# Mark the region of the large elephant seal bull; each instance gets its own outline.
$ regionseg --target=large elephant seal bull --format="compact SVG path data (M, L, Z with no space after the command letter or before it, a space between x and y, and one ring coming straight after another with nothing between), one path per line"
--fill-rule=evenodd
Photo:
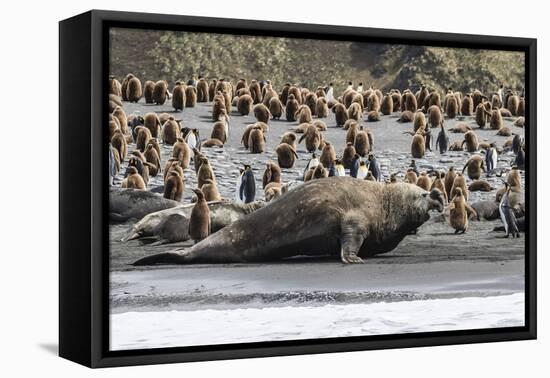
M194 204L191 203L155 212L147 215L129 229L128 233L120 240L124 242L137 239L142 242L159 244L172 243L189 240L190 236L188 230L190 217ZM246 204L229 201L208 202L210 218L211 233L216 232L243 217L266 205L263 201L257 201Z
M347 177L330 177L324 179L312 180L289 192L278 200L215 233L188 249L149 256L136 261L133 265L254 262L276 260L299 255L339 255L344 263L362 263L362 258L393 250L406 235L410 234L429 219L429 210L436 209L442 213L444 201L442 193L436 189L428 192L414 185L403 183L385 184Z

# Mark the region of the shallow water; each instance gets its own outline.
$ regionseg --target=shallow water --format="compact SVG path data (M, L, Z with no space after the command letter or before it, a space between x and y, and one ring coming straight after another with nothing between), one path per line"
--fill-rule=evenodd
M129 312L111 315L111 349L116 350L252 342L392 334L520 326L524 326L524 293L517 293L512 295L407 301L400 302L317 306L313 307L279 307L246 309L143 312Z

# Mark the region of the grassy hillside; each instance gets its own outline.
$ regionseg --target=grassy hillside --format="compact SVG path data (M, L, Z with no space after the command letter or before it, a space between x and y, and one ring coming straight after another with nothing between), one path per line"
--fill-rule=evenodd
M524 85L524 57L522 53L499 51L476 50L400 45L261 37L122 29L112 29L111 34L111 74L121 78L130 72L145 80L165 79L172 83L179 79L199 76L237 79L241 77L272 80L277 87L287 82L299 84L311 88L333 82L337 91L342 90L350 79L355 84L362 81L366 87L371 85L386 90L393 88L417 87L420 81L440 91L448 87L466 92L476 88L486 92L495 91L500 84L519 91Z

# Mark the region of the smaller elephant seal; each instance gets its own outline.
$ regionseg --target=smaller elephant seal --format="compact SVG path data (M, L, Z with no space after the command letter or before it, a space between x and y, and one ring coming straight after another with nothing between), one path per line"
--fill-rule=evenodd
M286 143L281 143L276 147L275 151L277 154L278 163L281 168L288 169L292 168L298 156L294 148L290 144Z
M481 176L481 171L485 171L484 162L483 158L482 157L478 155L474 155L466 162L463 168L462 172L463 174L466 169L467 171L468 177L473 180L478 180Z
M468 186L468 190L471 192L477 191L488 192L494 190L488 182L484 180L475 180Z
M509 198L511 187L509 184L505 183L506 189L500 201L499 206L499 213L505 229L505 237L508 238L510 234L514 237L520 238L517 222L514 211L510 204L510 200Z
M499 208L499 203L495 201L489 200L482 201L476 202L471 205L477 214L476 218L479 222L482 219L489 220L489 221L497 219L500 217Z
M146 191L131 189L119 189L111 188L109 194L109 211L110 221L115 222L125 222L131 219L140 219L148 214L178 206L179 202L165 199L162 196Z
M201 189L196 188L191 190L197 195L197 201L192 209L189 221L189 234L191 239L196 243L208 237L211 231L211 227L209 209L208 205L206 201L203 193Z
M459 233L465 233L468 228L468 222L469 214L475 214L475 210L472 209L467 203L463 195L461 188L455 188L453 195L454 196L449 206L449 210L450 214L449 218L450 224L455 230L455 234Z

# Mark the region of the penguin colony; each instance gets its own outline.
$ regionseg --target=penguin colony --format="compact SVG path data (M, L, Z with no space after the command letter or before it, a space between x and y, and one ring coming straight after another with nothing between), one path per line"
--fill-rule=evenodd
M129 74L119 82L114 76L110 78L109 152L111 185L140 190L153 190L171 200L196 202L196 220L192 238L197 241L207 237L209 232L205 203L209 201L232 200L247 203L257 200L273 201L283 199L285 193L298 183L330 176L348 176L390 184L401 181L429 190L436 188L441 190L447 200L447 224L458 233L465 233L479 217L469 201L472 192L494 192L494 201L500 211L507 235L518 236L516 221L525 207L520 171L525 170L525 140L519 130L527 128L525 121L525 99L510 89L486 94L474 89L468 93L455 92L450 87L445 94L422 84L418 88L393 89L383 92L377 88L362 86L354 88L352 84L339 95L333 92L332 85L309 88L290 83L273 83L269 80L210 78L200 77L189 81L145 80ZM376 138L376 124L385 118L392 120L397 128L410 137L410 147L402 159L412 159L410 166L392 170L386 159L380 159ZM233 146L251 157L229 178L216 171L216 154L209 151L223 150L232 133L238 133L241 146ZM190 108L198 108L203 122L210 125L208 133L189 123L185 114ZM235 194L234 198L223 198L220 194L218 180L226 182L231 179ZM336 144L324 135L328 128L340 129L345 137L343 144ZM245 117L247 126L242 130L231 130L232 118ZM306 160L306 169L296 177L289 174L297 163ZM137 103L149 104L147 113L126 111ZM440 157L441 165L421 163L427 154ZM149 189L149 182L161 176L162 187ZM467 156L459 167L453 164L455 156ZM270 150L266 141L272 138L281 142ZM259 162L254 155L269 154L268 162ZM170 157L162 161L167 149ZM452 120L455 127L445 126ZM504 142L496 136L508 138ZM500 185L494 184L497 177Z

